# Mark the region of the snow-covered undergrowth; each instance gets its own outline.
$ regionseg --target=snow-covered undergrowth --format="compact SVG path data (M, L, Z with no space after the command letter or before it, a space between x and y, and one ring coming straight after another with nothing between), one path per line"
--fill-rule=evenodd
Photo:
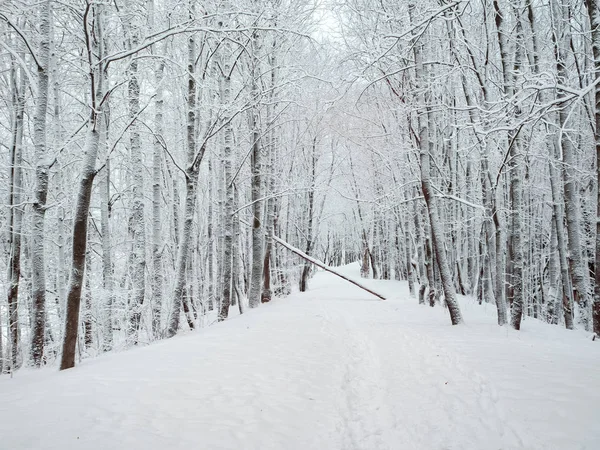
M53 369L18 372L14 378L0 378L0 450L39 449L334 449L600 449L600 345L581 334L527 319L520 332L495 325L494 307L460 299L466 324L452 328L446 310L418 305L401 282L369 281L371 285L391 298L384 302L327 273L317 273L305 294L295 294L213 327L141 348L88 360L75 369L60 373ZM344 269L356 273L354 265Z

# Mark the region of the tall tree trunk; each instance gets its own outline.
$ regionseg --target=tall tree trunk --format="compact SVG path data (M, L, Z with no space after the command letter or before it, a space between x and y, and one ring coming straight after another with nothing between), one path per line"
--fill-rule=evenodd
M40 23L40 33L41 39L38 54L37 82L38 88L34 121L34 135L36 166L36 183L32 215L32 290L33 298L32 309L31 352L33 364L39 368L43 361L45 337L46 303L46 292L44 238L44 227L50 165L51 159L47 153L46 117L48 104L52 13L50 0L46 0L41 4Z
M212 159L209 158L207 162L208 170L208 195L209 199L208 203L207 220L207 247L208 272L207 276L208 290L208 310L211 311L214 309L215 293L214 260L215 258L214 253L215 243L213 227L214 217L214 207L213 203L214 193L214 172Z
M173 337L178 331L182 306L186 285L186 270L188 258L193 239L192 238L193 225L197 198L197 188L200 164L206 149L204 145L196 152L196 78L194 72L196 61L196 45L195 38L192 33L188 38L188 71L187 126L187 144L188 158L186 172L186 194L183 225L179 242L173 297L173 306L167 332L167 337ZM195 12L194 3L190 2L188 6L190 17L194 18Z
M224 134L224 147L223 156L225 187L225 202L223 214L224 225L223 260L222 258L223 278L222 296L218 321L224 321L228 316L232 295L232 287L233 279L232 268L233 246L233 220L234 190L232 168L232 160L233 156L232 151L233 131L231 119L227 116ZM224 55L225 60L223 66L223 76L221 90L223 107L230 108L231 87L229 54ZM228 46L225 46L227 53Z
M577 159L576 150L573 143L573 135L567 131L569 115L568 104L562 104L559 113L559 122L561 129L559 133L562 154L564 185L563 184L567 234L568 238L569 264L571 274L573 294L573 300L579 305L581 313L580 321L585 329L589 329L588 310L589 306L587 288L587 265L584 258L581 240L581 216L579 200L578 180ZM567 53L570 46L570 31L565 23L570 17L570 5L557 4L555 13L560 15L557 23L559 27L557 31L559 37L556 41L557 72L560 83L566 83L568 79L567 58ZM563 92L559 90L559 96Z
M81 300L81 294L85 270L85 258L87 250L87 237L88 219L93 183L96 173L96 166L100 137L104 124L102 119L103 109L105 68L101 62L103 55L102 15L103 5L93 4L88 0L84 21L85 28L88 35L88 63L92 82L91 93L91 113L84 151L73 223L72 254L71 272L67 296L67 308L60 369L63 370L74 367L79 324L79 316ZM88 28L94 28L93 34Z
M410 232L408 215L406 215L403 226L404 226L404 235L405 255L405 259L410 296L415 296L415 291L413 271L412 256L412 249Z
M240 270L240 221L239 214L235 214L233 217L233 243L232 266L232 288L237 298L237 302L239 313L243 315L244 309L243 300L240 287L239 288ZM239 193L237 188L234 184L234 204L239 204Z
M594 117L595 121L594 132L594 136L596 155L596 184L597 190L596 213L597 217L596 222L595 253L595 279L594 294L592 308L592 313L593 331L600 337L600 87L597 83L594 90ZM596 0L586 0L586 5L590 23L592 42L593 59L594 65L593 72L594 74L593 79L600 77L600 3Z
M509 165L510 173L510 186L511 222L511 234L510 259L512 266L510 283L512 290L511 326L516 330L520 329L524 306L523 289L523 273L522 222L523 199L522 176L521 168L523 161L521 150L521 139L519 135L519 129L509 131L509 147L510 159ZM514 67L514 72L519 73L524 44L522 23L518 12L519 8L515 7L515 13L517 22L516 29L516 47ZM520 119L521 114L520 107L515 107L515 113L516 119Z
M414 50L416 70L416 75L421 89L417 97L419 107L418 111L419 133L419 145L421 186L429 216L434 249L439 269L445 298L452 324L456 325L463 321L459 306L457 301L446 253L443 231L439 219L435 195L431 186L430 152L429 133L429 124L430 108L427 104L423 90L425 77L422 55L422 41L414 43ZM409 12L413 12L414 6L409 6Z
M263 259L263 240L264 234L262 228L261 218L262 214L261 188L262 180L261 171L262 167L261 158L261 141L259 123L259 91L258 86L260 73L258 49L259 45L259 38L257 30L253 30L251 42L251 66L252 100L254 104L250 112L250 128L252 135L253 148L251 158L251 197L253 204L252 239L252 264L250 284L250 288L248 294L249 304L250 308L256 308L260 303L260 298L262 281Z
M269 102L267 106L267 132L269 137L267 146L268 152L268 165L267 169L268 177L267 194L273 194L275 187L275 178L274 174L275 166L275 155L277 150L276 139L276 133L274 127L274 104L276 104L275 93L277 77L277 60L275 55L277 39L273 40L273 54L269 56L269 61L271 73ZM265 251L263 267L263 287L261 295L261 302L264 303L270 302L272 298L272 279L271 281L272 268L274 261L273 238L276 219L275 215L277 198L270 198L267 202L267 207L266 216Z
M146 242L144 194L144 164L142 155L141 140L137 116L140 112L140 88L138 78L138 63L135 57L130 62L128 73L129 115L131 122L129 129L130 137L130 159L133 172L133 199L131 217L133 236L132 250L133 254L131 309L130 323L128 331L129 339L136 346L139 339L139 331L141 323L141 311L145 297L146 285L145 281L146 259ZM131 36L130 48L134 48L138 45L140 32L138 24L129 24ZM132 7L131 14L136 10Z
M85 279L85 300L83 316L83 323L84 345L86 350L90 349L93 343L93 323L92 300L92 292L89 274ZM87 252L86 257L86 266L89 272L92 268L91 259L91 252Z
M106 164L100 181L101 213L102 253L102 275L104 294L106 298L103 307L104 312L103 317L103 339L102 350L106 352L111 350L113 346L113 306L115 298L114 289L114 276L112 262L112 245L111 232L109 223L110 215L110 158L107 156ZM106 143L106 124L102 131L101 141ZM101 143L100 147L105 147Z
M561 278L563 304L563 310L566 329L573 329L572 296L571 279L569 274L569 270L567 254L567 238L564 231L564 202L561 193L562 180L560 174L554 166L556 160L552 157L549 161L550 180L552 195L553 217L554 225L556 229L557 245L558 249ZM558 147L559 142L555 142L555 147ZM558 148L554 151L558 152Z
M25 104L26 78L22 69L17 69L14 62L11 71L12 97L15 113L12 126L12 140L10 150L10 163L9 184L10 188L9 201L9 237L8 286L8 330L7 349L9 370L13 370L18 367L20 333L18 309L18 303L21 274L22 221L24 209L22 205L22 151L24 115Z
M311 174L311 187L307 194L308 199L307 216L306 248L305 253L310 255L312 251L314 243L314 218L315 214L314 207L315 187L316 179L316 161L317 163L316 148L317 138L315 135L311 148L310 162ZM302 271L299 286L300 292L305 292L308 287L308 280L311 268L311 264L307 261L305 261Z
M427 279L429 306L434 308L436 293L435 287L434 266L431 233L432 234L431 228L428 217L423 217L424 225L424 245L425 267Z

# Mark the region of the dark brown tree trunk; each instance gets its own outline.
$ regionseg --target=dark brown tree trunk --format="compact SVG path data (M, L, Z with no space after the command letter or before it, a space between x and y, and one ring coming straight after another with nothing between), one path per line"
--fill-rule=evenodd
M88 219L93 183L96 173L95 168L99 145L101 129L104 123L102 105L101 101L104 97L104 79L105 75L103 65L96 62L102 59L102 5L88 3L87 12L91 13L90 25L95 29L94 37L91 41L88 48L90 71L95 84L92 85L92 109L80 178L73 224L72 253L71 271L67 296L67 307L60 370L74 368L78 333L81 296L85 271L85 262L87 250L87 241Z

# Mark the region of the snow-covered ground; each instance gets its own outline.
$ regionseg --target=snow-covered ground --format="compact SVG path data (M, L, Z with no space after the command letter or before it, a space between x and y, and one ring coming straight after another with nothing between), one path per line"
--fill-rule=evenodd
M406 284L397 282L369 281L371 285L391 298L383 302L328 273L318 273L310 284L310 291L280 300L212 327L142 348L85 361L77 368L60 373L53 369L18 372L14 379L0 378L0 450L41 449L283 449L287 450L388 449L600 449L600 343L587 339L585 335L527 319L520 332L495 325L494 308L461 299L466 324L452 328L446 310L421 306L408 297ZM357 265L344 270L356 274Z

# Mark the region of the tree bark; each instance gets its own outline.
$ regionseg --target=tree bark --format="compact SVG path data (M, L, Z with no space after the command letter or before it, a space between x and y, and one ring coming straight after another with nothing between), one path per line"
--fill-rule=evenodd
M152 333L155 339L159 339L162 335L161 316L163 297L163 289L164 281L162 255L162 238L161 227L162 223L161 198L162 157L163 123L163 105L162 88L165 62L161 60L158 64L155 74L155 81L157 88L157 96L155 102L155 134L153 148L153 169L152 173L153 187L152 212L153 216L152 221L152 268L153 272L152 291L153 298L152 311Z
M596 186L597 190L596 209L596 226L595 249L595 282L592 309L592 314L593 330L596 334L596 336L600 336L600 87L597 83L594 89L594 139L596 155ZM600 75L600 5L597 0L586 0L586 5L590 23L593 58L593 79L597 79Z
M200 165L206 149L205 144L196 152L196 78L194 72L196 61L196 43L193 33L188 38L188 64L187 119L187 146L188 158L186 172L186 197L185 201L183 225L179 242L173 297L173 307L170 318L166 337L173 337L178 331L182 306L186 285L186 269L192 241L192 235L197 196L197 189ZM195 17L195 6L191 1L188 6L190 17Z
M67 307L60 371L74 367L78 332L82 288L85 270L85 258L87 250L87 237L88 219L93 183L96 173L96 162L103 123L102 117L103 113L104 83L105 74L104 65L100 62L103 56L102 15L103 6L88 2L84 22L88 39L88 49L90 77L92 81L91 94L92 101L90 121L86 140L73 222L72 253L71 271L67 296ZM94 33L88 32L88 27L93 27Z
M131 215L131 219L133 235L132 256L132 287L130 321L128 332L128 338L133 345L137 345L139 338L139 332L141 320L141 310L145 299L146 285L145 281L146 261L146 239L144 193L144 168L139 127L137 117L140 111L140 88L138 78L138 63L135 55L130 62L128 72L129 116L131 123L129 128L130 140L130 159L133 172L133 197ZM140 38L140 32L139 25L129 22L129 30L131 35L130 48L134 48L138 45ZM134 12L135 8L131 7L130 13Z
M262 281L263 259L263 239L264 235L261 221L262 211L261 190L262 180L261 171L262 167L261 156L261 138L259 126L259 90L258 86L260 73L258 49L259 45L259 38L257 30L253 30L251 42L251 66L252 100L254 104L250 112L250 127L252 135L251 176L251 199L253 203L252 244L252 263L250 285L248 296L250 308L256 308L260 303L260 297Z
M424 92L425 84L425 75L422 56L422 42L414 42L414 51L419 92L417 96L418 106L417 112L419 127L419 147L421 186L429 216L433 245L440 273L445 298L452 324L456 325L463 322L459 306L457 301L446 253L443 231L439 220L435 195L431 186L430 173L430 158L429 125L430 108L427 104ZM414 5L410 5L408 13L413 13Z
M44 228L50 166L51 159L48 154L47 145L47 121L46 117L48 104L52 13L50 0L46 0L41 4L40 23L40 33L41 39L38 54L37 84L38 89L34 121L34 135L36 166L36 183L32 215L32 246L31 250L32 266L32 290L33 297L32 308L31 355L34 366L39 367L43 364L45 337L46 307L46 293L44 237Z
M559 112L560 136L559 143L562 154L563 187L567 235L568 239L567 245L569 252L569 266L571 276L574 302L579 304L581 314L580 321L584 328L589 329L588 315L587 272L587 265L584 260L581 239L581 216L579 200L578 180L579 174L576 163L577 155L572 141L573 135L567 131L569 115L566 104L562 104ZM556 47L557 71L560 83L564 83L568 80L567 57L567 52L570 45L570 34L563 22L570 19L569 5L555 4L555 14L558 14L557 29L558 38L555 42ZM559 96L562 92L559 88Z
M12 98L15 109L12 131L12 140L10 149L9 198L9 247L10 251L8 265L8 337L7 342L8 370L12 371L18 367L18 362L20 334L18 306L19 291L21 275L22 221L24 209L22 203L22 165L24 112L25 106L26 77L22 70L13 65L11 70Z
M226 123L224 133L224 147L223 156L225 187L225 202L223 214L224 226L223 259L222 257L223 277L222 296L218 320L223 321L228 317L232 296L232 290L233 276L232 272L233 242L233 220L234 190L232 168L232 160L233 156L232 151L233 131L230 118L226 118ZM231 85L229 55L225 55L225 61L223 67L223 78L221 82L222 103L225 108L230 107Z

